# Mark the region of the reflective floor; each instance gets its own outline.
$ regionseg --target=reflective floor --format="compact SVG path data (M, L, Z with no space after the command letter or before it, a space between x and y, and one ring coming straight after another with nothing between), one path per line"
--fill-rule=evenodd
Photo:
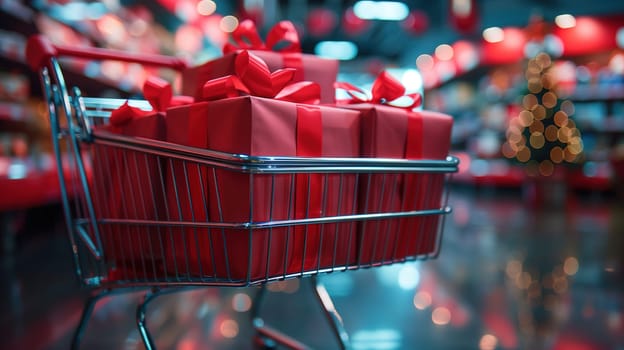
M499 192L490 189L454 188L450 199L455 211L447 218L441 255L435 260L326 275L321 277L342 316L353 350L372 349L624 349L624 202L608 194L577 194L534 200L520 191ZM45 221L32 213L25 220L41 220L40 224L21 231L12 255L4 252L0 276L0 349L68 349L88 291L80 289L74 277L70 251L57 208L49 209ZM253 336L249 316L256 288L197 288L162 296L149 305L147 322L160 349L251 349ZM316 349L337 349L335 339L310 289L310 278L271 284L261 312L267 322ZM105 297L97 304L82 341L82 349L143 349L135 323L135 308L142 295L135 293Z

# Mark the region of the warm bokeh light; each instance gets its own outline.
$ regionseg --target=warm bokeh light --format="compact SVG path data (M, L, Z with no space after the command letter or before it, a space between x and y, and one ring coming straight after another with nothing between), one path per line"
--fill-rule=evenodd
M431 294L425 291L420 291L414 295L413 302L415 307L420 310L423 310L430 306L432 302L432 299Z
M516 156L516 152L517 146L515 150L513 146L508 142L505 142L501 147L501 153L507 158L513 158Z
M533 132L530 137L529 142L532 147L536 149L540 149L544 146L545 142L545 140L544 135L540 132Z
M558 131L558 140L564 143L568 143L571 132L570 128L566 127L568 126L562 126Z
M454 54L454 50L450 45L446 44L442 44L438 46L437 46L435 50L435 55L439 60L446 61L453 59Z
M541 80L542 84L545 89L551 89L555 87L555 79L552 75L551 73L544 73L541 78Z
M239 22L237 18L235 16L227 15L229 16L224 16L221 20L219 24L219 28L224 32L229 33L233 32L238 26Z
M558 110L554 115L554 121L557 126L562 127L566 126L568 122L568 114L562 110Z
M492 350L496 349L498 343L498 339L493 335L489 334L484 334L481 338L479 342L479 350Z
M554 92L550 91L545 93L542 97L542 104L547 108L553 108L556 106L558 98L556 94Z
M522 106L527 110L529 110L533 108L538 102L538 101L537 97L533 94L528 94L524 96L522 102Z
M451 312L445 307L438 307L433 310L432 315L432 320L434 324L439 325L445 325L449 323L451 319Z
M238 323L234 320L228 319L222 321L219 327L220 332L223 337L228 338L233 338L237 336L239 332L239 327Z
M434 60L432 56L427 54L422 54L418 56L416 60L416 64L419 70L430 70L434 68Z
M540 120L544 119L546 116L546 110L544 106L538 104L532 109L532 113L534 118Z
M531 155L531 154L530 150L526 147L523 147L518 150L516 157L520 162L526 162L530 159Z
M556 126L552 125L549 125L544 131L544 133L545 137L548 142L553 142L557 140L558 134L558 130L559 130Z
M552 148L550 152L550 159L555 163L560 163L562 162L564 157L564 153L560 146L556 146Z
M522 126L527 127L533 122L534 118L533 113L527 110L523 110L525 111L520 112L518 116L519 119Z
M529 91L532 93L536 94L542 91L543 87L542 83L540 78L530 78L528 81L527 86Z
M482 34L484 40L490 43L496 43L500 42L504 40L504 33L501 27L491 27L485 29Z
M563 29L572 28L577 25L576 24L576 19L573 15L569 14L563 14L555 17L555 23L558 27Z
M549 67L552 63L551 57L547 54L543 52L538 54L535 58L536 63L539 65L542 70L543 70Z
M529 127L529 131L532 133L536 133L534 132L540 133L540 134L544 132L544 125L542 121L540 120L535 119Z
M212 15L216 10L217 6L215 2L211 0L202 0L197 3L197 11L200 15L207 16Z
M574 257L569 257L565 259L563 267L563 270L566 275L571 276L575 275L578 271L579 265L578 260Z

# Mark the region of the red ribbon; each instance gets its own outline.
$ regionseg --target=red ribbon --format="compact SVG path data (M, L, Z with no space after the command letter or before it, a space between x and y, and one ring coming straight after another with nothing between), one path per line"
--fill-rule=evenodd
M365 103L381 104L410 110L421 105L422 101L422 96L418 93L405 94L405 88L401 83L385 71L382 71L375 80L370 94L363 90L351 84L344 82L335 82L335 88L344 90L352 97L349 99L338 101L338 103L346 104Z
M291 52L301 53L301 48L300 39L296 29L293 23L289 21L281 21L274 25L267 34L266 43L261 39L254 22L250 20L244 20L239 25L230 35L234 43L226 43L223 49L223 53L226 54L240 49L259 50L266 50L284 53Z
M310 104L318 104L320 100L320 86L316 82L303 81L290 84L295 72L293 68L285 68L270 72L267 64L259 57L248 51L244 50L235 59L235 75L230 75L210 80L203 85L202 96L204 100L215 100L224 98L248 95L277 99L286 101Z
M189 96L173 96L172 87L166 80L153 76L146 79L143 88L143 94L145 98L156 112L164 112L168 107L189 104L194 102L193 98ZM123 105L111 112L110 121L111 125L118 127L122 126L134 119L153 114L153 111L146 111L129 105L127 100Z
M318 157L322 156L322 113L318 107L311 106L297 105L296 138L296 155L302 157ZM317 218L322 216L323 178L321 174L297 174L295 177L295 184L296 188L295 197L295 214L297 219L306 218ZM295 247L303 247L306 240L308 244L302 257L304 266L309 268L311 263L314 263L317 255L315 252L318 252L320 225L309 225L295 227L294 241Z

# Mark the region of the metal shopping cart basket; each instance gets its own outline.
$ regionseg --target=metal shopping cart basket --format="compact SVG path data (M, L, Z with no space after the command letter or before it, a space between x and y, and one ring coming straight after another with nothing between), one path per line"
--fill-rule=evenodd
M95 304L102 296L118 291L145 290L145 297L137 309L137 323L146 349L155 346L146 326L145 307L158 295L192 286L259 286L252 319L259 341L268 339L291 348L305 348L303 344L265 325L259 315L259 306L266 283L307 276L341 348L348 348L348 336L326 290L316 277L322 273L345 271L435 257L439 249L444 216L451 211L446 202L448 177L457 170L458 160L452 157L442 160L414 160L363 158L255 157L193 148L165 142L116 134L103 130L112 111L127 100L82 96L78 87L68 89L57 57L68 56L90 59L112 59L183 70L186 64L176 58L157 56L136 56L104 49L80 49L53 45L42 36L33 36L27 44L27 58L32 68L39 72L49 113L65 217L78 278L82 284L96 291L87 302L72 345L76 348ZM303 212L295 209L302 187L307 199L313 191L318 196L320 207L315 216L308 199ZM396 206L396 196L407 182L416 183ZM131 105L148 110L152 108L145 100L129 100ZM71 182L61 170L68 166L72 171Z

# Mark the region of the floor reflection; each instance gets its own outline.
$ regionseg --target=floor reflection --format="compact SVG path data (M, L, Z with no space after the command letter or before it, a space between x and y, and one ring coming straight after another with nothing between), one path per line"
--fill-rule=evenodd
M624 302L622 278L624 274L624 203L605 195L571 195L556 203L528 203L522 193L458 188L453 190L451 200L454 211L447 219L441 254L437 260L325 275L321 278L341 313L354 350L371 349L624 349ZM10 349L67 349L88 291L78 289L72 274L70 251L58 224L53 232L28 233L21 238L13 256L5 256L2 264L0 298L0 333L9 335L2 345ZM160 349L251 349L253 335L249 318L256 288L198 288L159 297L149 308L148 324ZM267 322L315 348L332 350L336 344L309 286L309 279L272 283L261 312ZM83 339L83 349L143 349L135 323L134 309L142 294L135 293L106 297L98 304Z

